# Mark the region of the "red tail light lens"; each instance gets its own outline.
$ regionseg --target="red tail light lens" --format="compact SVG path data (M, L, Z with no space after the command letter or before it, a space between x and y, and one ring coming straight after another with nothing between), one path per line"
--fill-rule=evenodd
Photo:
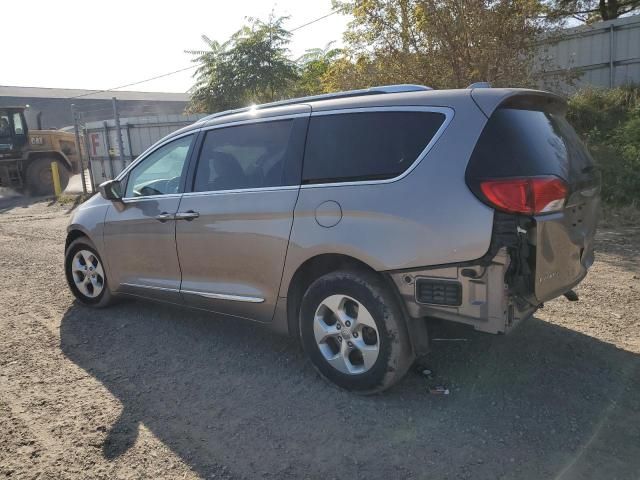
M496 208L510 213L529 214L538 214L562 210L568 191L566 183L557 177L553 176L516 178L485 180L480 183L481 191L489 202Z

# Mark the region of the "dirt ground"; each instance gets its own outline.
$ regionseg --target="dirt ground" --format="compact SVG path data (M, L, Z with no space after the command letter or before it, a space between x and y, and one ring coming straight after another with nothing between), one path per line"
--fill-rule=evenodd
M259 478L386 479L419 478L640 479L640 228L603 230L598 234L597 261L579 289L580 302L556 299L508 336L490 336L455 327L435 325L434 336L465 341L435 341L429 361L433 379L413 373L384 395L361 398L328 386L316 374L294 342L252 324L140 301L125 301L108 310L94 311L75 305L63 279L63 243L71 206L6 198L0 201L0 478L78 479L91 478ZM452 392L447 396L431 395L427 387L446 384Z

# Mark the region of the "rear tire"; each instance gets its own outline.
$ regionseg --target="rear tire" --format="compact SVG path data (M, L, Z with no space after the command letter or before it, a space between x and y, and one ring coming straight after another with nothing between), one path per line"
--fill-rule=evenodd
M95 308L103 308L113 303L113 296L110 291L107 279L106 268L93 243L86 237L80 237L70 244L65 253L65 272L69 288L80 303Z
M27 166L26 173L26 191L32 196L41 196L54 194L54 189L51 168L51 163L56 162L58 166L58 170L60 179L61 190L64 191L68 184L70 175L66 167L61 161L48 158L41 158L33 161Z
M414 358L402 310L386 284L377 274L364 270L337 271L324 275L311 284L302 299L299 318L301 344L316 369L324 378L344 389L363 394L372 394L380 392L390 387L401 379L413 363Z

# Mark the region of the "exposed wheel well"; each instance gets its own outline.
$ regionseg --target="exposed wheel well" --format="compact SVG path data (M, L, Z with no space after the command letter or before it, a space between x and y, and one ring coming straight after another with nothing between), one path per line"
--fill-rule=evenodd
M71 230L67 235L65 245L65 252L71 243L77 239L81 237L86 237L88 238L86 234L83 232L79 230Z
M309 259L302 264L295 273L290 282L287 294L287 312L288 330L290 335L295 338L299 338L298 314L302 298L308 287L317 279L326 274L337 270L346 269L363 269L381 275L365 263L355 258L346 255L336 254L323 254Z
M294 339L299 339L299 330L298 317L302 298L308 287L318 278L330 272L343 269L366 270L380 276L384 281L397 301L399 306L403 312L410 341L415 355L423 355L428 353L430 347L427 325L425 319L411 319L405 305L395 285L388 275L378 272L365 263L355 258L346 255L334 254L323 254L312 258L303 263L295 273L290 282L287 294L287 312L288 332Z

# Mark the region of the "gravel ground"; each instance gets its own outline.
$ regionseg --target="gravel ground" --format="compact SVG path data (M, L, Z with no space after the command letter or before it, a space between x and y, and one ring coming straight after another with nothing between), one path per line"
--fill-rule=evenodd
M4 198L0 203L0 478L223 478L324 478L425 478L640 479L640 229L601 230L598 237L598 260L578 291L582 301L554 300L508 336L481 335L461 327L435 325L433 333L438 338L461 338L465 341L436 341L428 361L434 378L426 378L414 373L384 395L363 398L334 389L319 379L294 342L252 324L140 301L125 301L108 310L94 311L75 305L63 278L63 241L71 206ZM449 396L429 394L429 387L442 384L451 388Z

